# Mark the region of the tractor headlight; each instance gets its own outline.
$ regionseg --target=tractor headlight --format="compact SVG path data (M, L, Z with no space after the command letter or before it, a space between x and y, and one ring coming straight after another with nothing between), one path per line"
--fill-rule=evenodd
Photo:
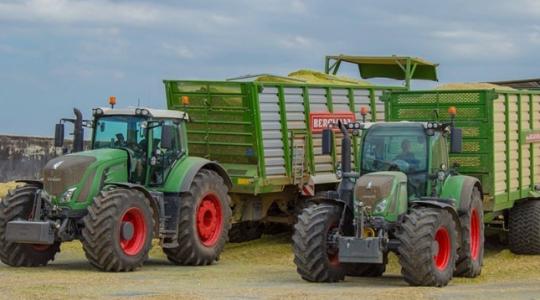
M446 173L443 171L439 171L437 175L438 176L438 180L440 181L444 181L444 180L446 177Z
M384 199L376 204L374 211L375 213L379 213L383 212L386 208L388 202L386 197L385 199Z
M73 195L77 188L75 187L73 187L65 191L61 197L60 201L65 203L71 201Z
M103 115L104 112L103 111L101 108L97 108L93 109L93 115L98 116Z

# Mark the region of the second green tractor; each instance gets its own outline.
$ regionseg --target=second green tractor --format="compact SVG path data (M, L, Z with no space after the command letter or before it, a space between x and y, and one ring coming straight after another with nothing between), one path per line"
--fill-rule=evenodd
M320 193L313 199L314 203L303 210L297 221L293 238L295 262L298 272L303 279L314 282L334 282L342 280L347 276L380 276L385 272L389 251L397 253L405 281L414 286L446 286L453 276L477 277L482 269L484 236L482 197L482 187L477 178L458 174L453 166L449 166L449 152L461 152L461 129L453 127L453 119L449 122L385 122L377 123L355 122L336 126L343 136L341 143L341 165L338 175L342 180L337 190ZM351 151L352 145L350 133L360 139L360 172L351 171ZM323 132L322 153L331 154L333 140L331 128ZM455 108L451 111L455 116Z

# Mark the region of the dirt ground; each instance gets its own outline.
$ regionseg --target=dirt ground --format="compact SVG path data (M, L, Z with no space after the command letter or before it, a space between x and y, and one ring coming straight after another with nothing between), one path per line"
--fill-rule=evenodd
M219 262L211 266L199 267L176 266L169 263L157 245L153 247L150 257L142 269L128 273L106 273L98 271L87 263L79 242L64 243L55 261L46 267L34 268L12 268L0 263L0 299L86 299L105 298L122 299L126 298L149 299L326 299L334 298L379 299L540 299L540 256L518 256L499 246L489 246L485 256L485 264L482 275L475 279L456 278L446 288L420 288L410 287L402 280L396 257L391 255L388 270L383 277L371 279L347 277L344 282L329 284L318 284L305 282L296 274L290 242L290 234L280 234L245 243L228 245Z

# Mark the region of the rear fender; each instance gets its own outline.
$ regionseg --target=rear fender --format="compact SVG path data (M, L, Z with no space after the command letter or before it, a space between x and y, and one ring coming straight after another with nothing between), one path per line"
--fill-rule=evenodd
M480 181L476 178L471 176L461 175L457 175L455 176L449 176L445 181L442 189L441 198L449 198L454 200L456 204L457 211L461 214L467 212L470 206L470 201L472 192L474 187L477 186L482 196L482 190Z
M229 190L232 188L232 182L225 169L219 163L196 157L189 157L174 166L169 175L164 186L164 192L182 193L189 192L191 184L193 181L197 173L202 169L208 169L216 172L222 177L225 184Z

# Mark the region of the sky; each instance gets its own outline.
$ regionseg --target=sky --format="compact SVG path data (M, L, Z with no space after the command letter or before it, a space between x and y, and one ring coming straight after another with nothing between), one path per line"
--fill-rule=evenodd
M0 1L0 134L52 136L55 123L62 117L72 117L72 107L79 107L88 118L93 107L106 106L108 97L116 95L119 106L142 105L159 108L165 108L163 79L205 79L222 80L247 74L267 73L284 75L299 69L323 70L324 56L330 54L379 55L402 55L419 56L439 64L439 81L446 82L490 81L540 77L540 0L499 1L495 0L455 1L372 1L233 0L213 1L143 1L101 0L84 1L44 0ZM433 83L413 83L413 88L430 88ZM345 69L346 74L357 75L353 70Z

